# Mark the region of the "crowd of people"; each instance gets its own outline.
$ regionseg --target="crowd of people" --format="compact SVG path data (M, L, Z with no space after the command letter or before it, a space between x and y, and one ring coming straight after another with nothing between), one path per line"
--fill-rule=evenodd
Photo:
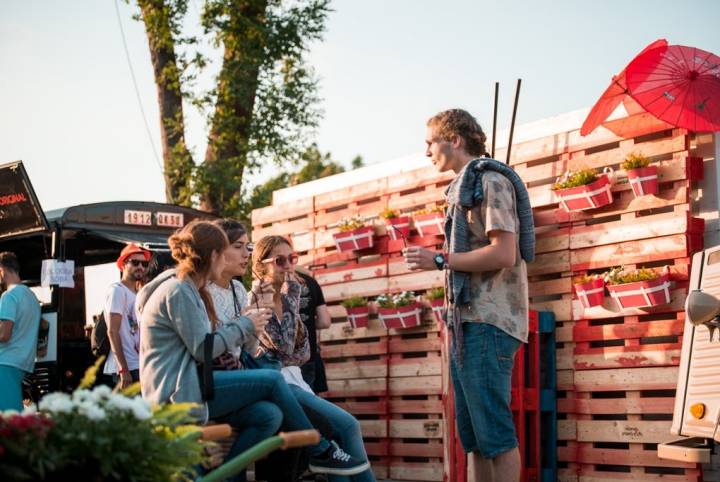
M292 464L270 464L266 480L293 481L306 466L314 473L327 473L330 481L375 481L365 450L359 423L352 415L316 394L327 389L315 331L330 326L331 321L320 286L310 275L296 268L298 258L288 238L267 235L253 245L246 227L231 218L213 221L195 220L174 233L167 241L176 265L148 281L147 272L153 253L133 244L127 245L116 260L121 279L109 287L103 312L111 348L103 369L121 389L139 381L143 397L154 403L190 402L196 404L195 415L202 421L228 422L238 433L227 457L232 457L280 430L318 429L323 437ZM444 250L438 251L411 246L402 251L410 270L444 270L446 281L446 322L452 337L450 365L456 404L456 421L462 444L475 466L476 481L518 481L520 473L520 459L510 404L510 385L515 352L527 340L528 326L527 263L534 257L534 227L526 188L511 168L486 156L485 135L475 119L464 110L452 109L433 116L427 123L426 154L439 171L453 170L457 175L448 188ZM0 408L22 408L20 385L24 373L32 372L41 310L33 293L20 282L18 260L12 253L0 253L0 282L5 289L0 302ZM249 292L240 280L249 268L254 280ZM235 480L246 480L243 472Z

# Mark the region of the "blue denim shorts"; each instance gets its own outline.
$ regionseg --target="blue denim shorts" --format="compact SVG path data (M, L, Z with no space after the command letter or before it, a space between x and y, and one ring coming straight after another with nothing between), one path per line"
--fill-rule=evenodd
M451 355L450 365L455 397L456 417L458 431L465 453L478 452L484 458L493 458L518 446L511 406L511 390L512 372L515 354L520 346L520 341L492 325L475 322L465 322L463 326L463 342L462 359L460 363Z

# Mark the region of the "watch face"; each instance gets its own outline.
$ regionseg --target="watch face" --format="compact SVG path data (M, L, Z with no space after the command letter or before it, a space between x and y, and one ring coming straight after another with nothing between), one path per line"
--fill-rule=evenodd
M441 254L437 254L434 259L436 263L439 263L444 262L444 256Z

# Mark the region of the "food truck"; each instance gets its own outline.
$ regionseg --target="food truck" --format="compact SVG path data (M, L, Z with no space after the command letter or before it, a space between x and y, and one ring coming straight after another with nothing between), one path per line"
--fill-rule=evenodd
M94 362L86 327L92 323L92 315L101 312L105 292L112 282L119 280L120 274L114 264L125 243L133 242L154 252L154 265L171 264L167 242L168 235L196 218L212 218L210 214L190 208L151 202L125 201L85 204L43 212L21 161L0 165L0 252L11 251L17 255L21 268L20 277L36 294L42 305L41 344L47 344L39 351L34 374L29 378L36 394L57 390L68 391L77 386L87 367Z
M671 433L682 438L658 445L658 457L666 459L698 463L711 463L714 442L720 442L720 331L720 245L695 254L692 261L690 289L685 305L686 317Z

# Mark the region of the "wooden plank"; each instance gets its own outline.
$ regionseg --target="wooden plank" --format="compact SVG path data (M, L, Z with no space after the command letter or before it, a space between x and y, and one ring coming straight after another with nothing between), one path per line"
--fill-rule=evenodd
M381 258L382 259L358 263L355 262L339 267L319 269L314 271L313 275L320 285L324 287L331 284L342 283L357 280L379 278L387 276L387 259Z
M600 398L596 399L592 398L576 399L571 400L572 410L573 413L590 415L597 414L668 414L673 413L674 407L674 397L642 397L624 398Z
M623 160L632 152L639 152L649 157L659 156L672 153L686 151L689 147L689 137L684 135L678 135L674 136L662 138L640 143L636 143L634 139L629 139L621 141L619 147L591 154L587 154L583 151L570 154L569 169L576 170L583 168L597 168L616 165Z
M610 297L606 297L602 305L589 308L584 308L579 300L572 300L573 319L599 319L626 316L637 316L655 313L660 313L675 312L684 309L684 305L687 294L687 288L681 289L675 289L670 292L671 296L671 301L667 304L653 307L620 309L616 301Z
M389 469L389 475L391 479L396 481L431 482L439 482L443 481L443 465L442 461L421 463L403 462L393 462Z
M572 293L573 290L572 285L572 277L565 277L563 278L541 281L533 281L529 283L528 290L529 297L543 296L557 294Z
M321 342L344 340L350 340L368 338L382 337L387 336L387 330L376 320L371 319L368 327L358 328L354 328L348 323L332 323L330 327L319 331L319 338Z
M633 420L627 421L577 420L577 437L578 442L620 442L643 443L660 443L668 440L670 433L671 421L647 421Z
M665 213L657 215L646 216L638 218L572 228L570 236L570 246L571 250L616 243L646 239L653 239L658 237L679 234L693 233L698 234L703 232L703 219L693 218L686 212L684 216L677 213Z
M394 356L390 360L389 377L413 377L418 376L441 375L442 367L442 359L439 351L434 353L427 353L424 357L418 358L401 358Z
M421 395L442 394L442 376L419 376L417 377L404 377L388 378L389 392L391 396L408 395Z
M393 276L388 279L388 292L413 291L423 290L436 287L442 287L444 284L444 271L433 270L431 271L423 271L411 273L403 275Z
M696 464L660 459L657 455L657 449L645 450L641 444L631 444L629 449L621 449L593 448L591 444L581 443L579 445L577 458L578 462L585 464L619 465L628 466L663 467L676 467L693 469L696 468Z
M312 197L308 197L288 203L268 206L263 208L254 209L251 215L253 228L260 227L266 224L281 221L285 221L300 216L311 214L314 209L314 201Z
M387 393L387 378L369 378L367 379L341 380L328 380L328 386L329 390L323 395L327 397L342 397L365 396L381 396Z
M570 228L558 228L554 226L550 228L538 228L536 225L536 254L564 250L569 249L569 242Z
M320 211L344 205L354 201L369 199L381 196L387 192L388 178L385 177L358 184L337 190L319 194L315 196L315 210Z
M402 440L392 440L390 443L390 452L393 456L406 457L442 458L444 450L441 441L433 440L425 440L420 443L403 442Z
M642 346L618 347L608 347L593 349L580 354L576 353L573 356L573 365L576 370L588 370L606 368L666 366L680 365L681 344L660 344L647 347Z
M378 360L354 360L343 362L330 362L329 360L325 362L326 372L326 376L328 380L336 380L355 379L388 377L388 370L387 359L384 357Z
M388 425L386 420L370 420L361 419L359 422L364 439L365 438L386 438L388 435Z
M413 419L409 420L389 420L389 436L392 438L415 438L442 439L444 432L444 425L441 419Z
M327 302L343 300L354 296L369 297L373 297L388 291L388 278L375 278L365 280L353 281L325 286L323 289L324 296Z
M650 473L638 472L624 473L616 471L610 471L602 472L589 469L593 466L583 466L580 471L578 482L615 482L622 481L645 482L698 482L702 480L698 471L687 472L681 475L676 475L661 473Z
M530 309L538 311L549 311L555 314L556 321L566 321L572 319L572 300L569 296L567 299L548 301L542 301L530 300Z
M339 358L382 355L387 354L387 348L388 344L386 339L381 339L378 341L371 340L367 342L362 342L350 341L346 343L338 344L326 344L322 346L322 355L324 359Z
M558 431L558 440L577 440L577 431L576 420L558 420L557 425Z
M528 275L533 276L545 274L568 272L570 271L570 255L568 251L557 251L559 252L544 253L537 256L533 262L528 264L527 267Z
M574 372L574 386L577 391L589 392L596 391L654 390L659 389L674 389L677 383L678 367L654 367L652 368L632 368L580 371Z
M684 330L685 323L684 313L672 313L664 320L641 322L636 321L632 322L616 323L597 326L591 326L586 322L576 322L573 331L572 340L576 342L626 339L648 337L661 337L673 335L682 335Z
M417 400L413 399L409 400L397 397L393 398L389 401L389 409L390 413L407 414L411 414L415 413L420 414L441 414L445 412L443 401L440 396L428 396L429 400Z

